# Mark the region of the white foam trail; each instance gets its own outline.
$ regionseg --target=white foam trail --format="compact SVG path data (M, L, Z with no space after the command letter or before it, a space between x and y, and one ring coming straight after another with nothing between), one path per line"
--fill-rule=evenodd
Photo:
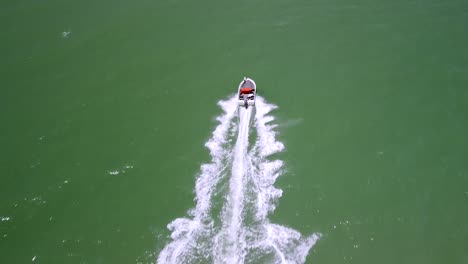
M248 171L247 152L250 120L252 112L252 107L247 109L239 108L239 127L237 140L234 149L234 159L232 165L232 172L229 184L229 191L223 213L222 219L224 219L222 230L215 238L215 247L214 249L215 263L243 263L245 243L245 239L242 232L242 214L244 203L244 188L246 172Z
M268 157L283 150L285 145L276 140L275 125L269 123L275 120L269 113L277 106L265 102L263 98L257 96L255 108L239 108L239 126L235 126L234 118L237 107L237 99L235 95L232 99L218 103L225 112L218 119L220 123L213 133L213 137L206 143L212 157L212 163L201 166L201 172L197 179L195 188L196 196L196 207L189 212L193 219L179 218L170 223L168 227L172 232L172 241L159 254L158 263L268 263L297 264L304 263L308 253L321 235L315 234L304 238L299 232L290 228L271 223L267 217L275 209L275 205L282 194L282 190L275 188L274 184L281 171L284 162L280 160L269 161ZM228 188L224 193L224 203L221 213L216 211L212 202L214 195L214 189L223 189L217 187L225 176L229 176ZM249 141L250 119L255 110L255 129L258 135L253 146L249 152ZM228 144L229 132L230 128L232 133L237 130L237 139L234 146ZM219 222L215 221L219 216Z
M274 183L279 176L284 163L280 160L269 161L268 157L285 149L284 145L280 142L276 140L275 124L270 123L275 120L273 116L269 115L271 111L277 108L275 105L269 104L261 97L257 97L256 106L255 126L258 135L254 146L249 155L253 164L252 171L249 175L251 179L250 187L252 190L248 193L252 193L251 202L254 208L251 212L253 219L245 235L247 241L250 246L247 253L250 256L249 261L256 263L256 258L261 259L262 256L272 256L267 262L271 263L294 264L304 263L307 255L310 250L320 237L318 233L304 238L299 232L290 228L275 224L270 223L267 217L276 207L276 203L282 195L282 190L275 188Z
M257 166L256 172L253 175L254 181L257 187L257 209L256 216L258 220L265 219L268 213L274 211L275 207L275 203L274 202L282 196L282 191L274 187L274 183L279 175L279 171L283 164L282 160L268 161L266 158L271 155L279 152L284 149L284 145L280 142L276 140L276 134L274 130L275 125L267 124L275 119L267 114L278 107L274 105L266 103L262 97L257 98L256 127L258 134L258 139L252 151L258 155L253 154L254 162Z
M171 238L174 240L166 246L159 254L157 263L185 263L190 262L194 254L199 254L206 255L203 247L206 245L196 245L197 240L210 232L213 225L213 221L209 216L211 205L211 200L213 189L221 178L221 172L223 169L223 159L230 153L224 146L227 142L229 128L232 126L237 108L237 98L234 97L229 100L218 102L218 105L222 108L224 112L221 116L217 117L219 124L214 131L211 138L205 145L209 150L212 159L210 164L205 164L201 166L201 172L196 181L195 190L195 195L196 207L188 212L194 219L182 218L178 218L168 224L168 229L172 231Z

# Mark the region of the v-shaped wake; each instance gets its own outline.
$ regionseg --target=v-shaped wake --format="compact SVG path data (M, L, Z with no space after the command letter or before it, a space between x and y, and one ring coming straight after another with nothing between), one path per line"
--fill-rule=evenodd
M172 231L171 240L160 253L157 260L159 264L174 263L304 263L308 253L321 235L315 234L305 237L298 232L288 227L270 223L267 217L269 213L275 210L275 204L282 194L281 190L273 187L283 165L281 160L269 161L268 156L281 151L285 148L275 137L274 125L268 124L275 119L268 113L277 107L268 103L262 98L257 96L255 108L238 108L237 96L233 96L230 100L218 102L224 113L217 118L219 122L206 146L211 151L211 163L202 165L195 184L196 206L189 211L189 218L177 218L167 226ZM249 134L257 134L253 144L249 144ZM249 126L254 116L254 127Z

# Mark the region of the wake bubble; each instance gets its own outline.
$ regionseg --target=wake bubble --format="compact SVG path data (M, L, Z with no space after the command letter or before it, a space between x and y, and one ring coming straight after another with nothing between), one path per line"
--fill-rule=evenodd
M269 213L274 211L277 203L282 194L282 190L275 188L274 183L281 173L284 161L267 159L273 154L280 152L284 149L284 145L276 139L275 125L270 123L275 120L269 113L277 107L268 103L261 97L257 97L255 108L238 108L236 95L230 99L218 103L224 112L216 119L220 122L205 146L210 150L211 163L202 165L195 184L196 206L188 212L189 217L176 219L168 225L172 240L160 253L157 260L159 264L174 263L242 263L304 263L309 252L320 237L318 233L308 236L304 236L294 229L271 223L267 217ZM249 136L251 128L258 135L249 150ZM250 120L254 117L254 126L250 128Z

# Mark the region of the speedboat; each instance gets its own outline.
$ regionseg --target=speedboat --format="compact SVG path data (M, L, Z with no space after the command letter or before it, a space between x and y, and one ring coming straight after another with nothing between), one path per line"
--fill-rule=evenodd
M241 106L245 107L246 109L250 106L254 106L255 105L256 93L256 85L255 83L252 79L245 77L244 78L239 85L238 90L238 105Z

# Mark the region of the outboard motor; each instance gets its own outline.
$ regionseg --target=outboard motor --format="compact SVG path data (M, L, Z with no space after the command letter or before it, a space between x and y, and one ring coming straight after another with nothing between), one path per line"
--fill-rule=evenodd
M244 105L247 110L248 106L248 95L247 94L243 94L244 104Z

